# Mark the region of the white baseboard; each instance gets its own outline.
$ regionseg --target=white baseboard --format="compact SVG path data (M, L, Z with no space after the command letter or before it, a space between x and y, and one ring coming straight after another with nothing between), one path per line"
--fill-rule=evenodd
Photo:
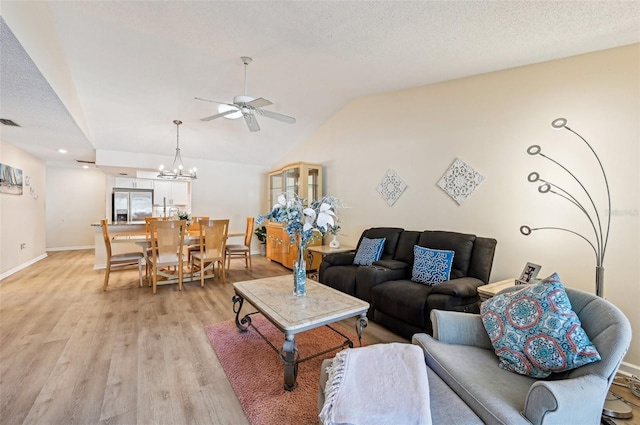
M47 253L45 253L28 261L20 265L1 274L0 275L0 281L21 270L47 257Z
M94 244L89 246L80 246L60 247L54 247L46 248L47 251L61 251L76 250L95 249L95 248Z
M640 376L640 366L636 365L626 362L622 362L621 364L618 372L629 376L633 375L638 376Z

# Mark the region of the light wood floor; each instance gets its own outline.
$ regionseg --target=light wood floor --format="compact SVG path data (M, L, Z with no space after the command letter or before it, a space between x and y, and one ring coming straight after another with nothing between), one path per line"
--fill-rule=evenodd
M292 273L286 269L259 256L253 256L253 273L248 272L242 261L233 261L226 286L214 279L205 280L205 289L198 282L186 283L181 293L175 285L160 286L155 296L147 286L138 288L136 267L112 272L107 292L102 291L104 271L93 271L93 250L50 252L48 257L0 282L0 424L144 424L248 424L235 395L203 330L205 325L234 318L231 299L233 292L231 282ZM403 340L372 323L364 333L369 342Z
M137 269L133 268L112 272L108 292L102 292L103 271L93 271L93 250L51 252L48 257L0 282L0 424L222 424L248 424L238 401L203 330L205 325L234 318L231 300L233 293L231 282L292 273L286 269L259 256L253 256L253 273L248 273L241 261L233 261L226 286L211 278L202 289L198 282L186 283L182 293L174 285L160 287L154 296L149 287L137 287ZM364 335L369 342L405 341L371 322ZM640 425L640 409L634 408L634 419L616 423ZM615 389L637 403L628 391ZM350 328L354 326L351 319L342 323Z

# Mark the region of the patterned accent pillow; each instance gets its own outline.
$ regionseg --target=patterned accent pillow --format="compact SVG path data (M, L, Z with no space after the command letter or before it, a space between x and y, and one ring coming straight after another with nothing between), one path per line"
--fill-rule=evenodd
M432 286L449 280L454 256L455 252L451 250L442 250L432 249L414 245L414 260L411 279L416 282L425 283Z
M371 239L363 237L354 259L353 265L370 265L374 262L379 260L381 257L386 239L387 238Z
M491 340L497 356L500 358L500 368L535 378L545 378L553 373L569 370L594 362L599 361L601 357L581 326L581 322L573 309L557 273L536 284L526 285L525 289L496 296L482 303L481 308L481 316L483 324Z

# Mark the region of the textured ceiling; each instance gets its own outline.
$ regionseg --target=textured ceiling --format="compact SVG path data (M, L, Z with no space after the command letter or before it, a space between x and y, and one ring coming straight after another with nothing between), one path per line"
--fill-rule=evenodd
M63 161L55 151L62 146L69 150L66 161L95 158L95 150L104 150L171 155L175 146L175 119L181 119L180 139L183 157L272 165L355 97L397 90L640 42L640 1L487 2L483 1L407 2L279 2L271 1L151 2L0 2L2 38L0 118L11 118L23 127L0 127L2 140L16 145L51 163ZM248 68L248 95L270 99L275 105L264 108L296 117L294 126L259 116L262 132L250 133L242 120L220 119L204 123L198 119L216 113L216 105L195 100L195 96L229 102L243 91L243 54L255 59Z

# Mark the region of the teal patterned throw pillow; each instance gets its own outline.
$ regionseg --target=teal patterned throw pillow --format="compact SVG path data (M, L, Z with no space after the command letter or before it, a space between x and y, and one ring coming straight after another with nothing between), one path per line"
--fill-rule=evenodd
M536 378L545 378L553 373L569 370L601 359L596 349L581 326L581 322L573 309L557 273L536 284L524 285L525 289L496 296L482 303L481 308L481 316L483 324L490 338L496 353L500 360L500 368Z
M440 250L421 247L415 244L414 249L414 260L412 272L412 280L416 282L423 283L430 285L434 285L449 280L454 256L455 252L451 250Z
M372 239L367 238L363 237L354 259L353 265L370 265L374 262L380 259L383 251L384 245L386 238Z

